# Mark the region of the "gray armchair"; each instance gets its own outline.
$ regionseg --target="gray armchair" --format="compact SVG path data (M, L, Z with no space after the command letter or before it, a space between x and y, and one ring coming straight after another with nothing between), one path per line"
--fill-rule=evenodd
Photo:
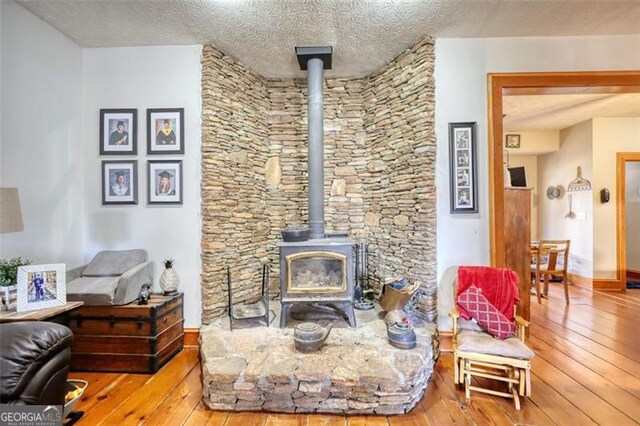
M67 301L83 301L86 306L124 305L136 300L142 288L146 283L153 287L153 277L154 273L153 262L148 260L147 251L140 249L119 251L103 251L96 254L89 264L69 270L67 274Z

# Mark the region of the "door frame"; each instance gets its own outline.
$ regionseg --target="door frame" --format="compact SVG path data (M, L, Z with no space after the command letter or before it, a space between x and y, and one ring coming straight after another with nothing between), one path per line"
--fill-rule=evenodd
M550 94L634 93L640 93L640 71L603 71L599 72L506 73L488 73L488 149L490 240L490 261L492 266L501 267L506 266L505 253L505 242L503 233L504 223L504 208L503 133L503 95ZM626 264L626 259L622 259L620 236L624 241L620 224L620 215L624 213L624 207L622 212L618 211L617 230L617 262L618 266L617 280L621 282L627 270L621 271L620 266Z
M616 172L617 176L616 195L616 216L617 220L616 235L618 259L618 277L620 281L620 291L626 292L626 162L640 162L640 152L619 152L617 155L617 167Z

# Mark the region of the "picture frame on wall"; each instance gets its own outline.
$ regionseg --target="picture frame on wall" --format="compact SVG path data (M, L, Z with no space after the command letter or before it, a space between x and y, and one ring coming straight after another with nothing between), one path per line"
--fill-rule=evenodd
M138 184L137 164L137 160L124 161L110 160L102 161L102 205L117 205L138 204L137 188Z
M184 154L185 150L184 141L184 108L166 108L164 109L147 109L147 151L148 155L169 155Z
M505 137L505 147L508 148L520 148L520 134L507 134Z
M137 109L100 109L100 155L137 155Z
M42 264L40 265L32 265L22 266L18 268L17 282L17 312L20 312L64 306L66 303L66 268L65 264Z
M450 163L450 211L454 214L478 213L477 156L477 144L476 140L477 126L476 122L462 122L460 123L449 123Z
M182 160L149 160L147 169L148 181L148 204L152 205L157 204L183 204L183 198Z

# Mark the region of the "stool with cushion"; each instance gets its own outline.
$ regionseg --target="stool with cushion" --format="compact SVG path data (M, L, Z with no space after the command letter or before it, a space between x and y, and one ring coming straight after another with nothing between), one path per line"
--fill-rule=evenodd
M153 285L153 262L148 260L147 251L140 249L118 251L101 251L86 265L67 271L67 300L72 301L83 301L85 306L126 305L136 300L145 284Z
M515 306L519 299L516 273L506 269L483 267L460 267L458 271L458 279L453 281L456 304L450 314L453 320L454 380L456 384L464 384L466 398L470 400L472 391L513 398L516 409L520 409L520 396L531 396L530 364L534 354L525 344L525 328L530 324L515 314ZM505 392L481 387L478 378L496 380L504 383L508 386ZM477 385L471 382L475 376Z

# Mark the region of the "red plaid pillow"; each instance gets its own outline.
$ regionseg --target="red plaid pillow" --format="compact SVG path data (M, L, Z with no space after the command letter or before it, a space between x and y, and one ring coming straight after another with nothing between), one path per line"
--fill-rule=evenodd
M472 285L458 296L457 303L473 318L494 337L503 340L514 335L517 329L516 324L508 320L495 306L490 303L482 293L482 290Z

